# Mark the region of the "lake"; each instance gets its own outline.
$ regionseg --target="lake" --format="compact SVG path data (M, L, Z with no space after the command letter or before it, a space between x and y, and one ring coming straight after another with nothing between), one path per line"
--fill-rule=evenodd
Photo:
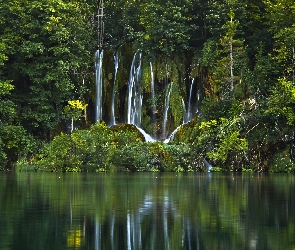
M0 172L0 249L141 249L154 250L171 249L269 249L295 249L295 176L290 174L238 173L90 173L24 173Z

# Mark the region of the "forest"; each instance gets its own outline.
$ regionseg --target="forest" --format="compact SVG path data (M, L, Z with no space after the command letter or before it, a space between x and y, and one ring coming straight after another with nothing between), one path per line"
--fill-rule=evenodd
M8 1L0 0L0 170L97 172L102 171L203 171L223 171L294 172L295 114L295 2L291 0L103 0L52 0ZM102 86L98 88L96 66L100 60L102 64L99 76ZM156 140L147 143L139 128L144 130ZM133 113L136 120L129 119ZM136 111L130 106L135 103Z

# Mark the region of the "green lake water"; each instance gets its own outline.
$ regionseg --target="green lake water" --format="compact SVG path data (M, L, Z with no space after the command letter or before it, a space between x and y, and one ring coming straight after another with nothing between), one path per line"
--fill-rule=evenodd
M226 249L295 249L295 175L275 174L195 173L59 173L13 173L1 172L0 177L0 249L108 249L145 249L149 250L176 249Z

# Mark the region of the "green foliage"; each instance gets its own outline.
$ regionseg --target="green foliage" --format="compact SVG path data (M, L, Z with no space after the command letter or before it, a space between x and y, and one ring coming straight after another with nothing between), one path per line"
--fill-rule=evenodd
M282 116L286 119L286 124L292 126L294 125L295 119L295 86L293 82L291 81L286 80L285 78L281 78L275 86L272 91L267 103L268 103L268 109L265 111L277 116L281 115Z
M291 173L295 172L295 165L294 161L291 160L290 157L288 150L285 149L280 152L276 153L273 158L273 161L269 170L270 172L279 173Z
M294 69L294 55L295 27L294 23L295 11L295 5L293 1L287 0L280 1L278 0L271 1L267 0L266 3L266 9L268 12L268 17L271 24L270 29L272 31L275 42L275 58L283 67L284 73L287 78L293 75Z
M79 171L111 171L114 163L118 163L115 160L117 155L116 152L129 149L127 148L132 141L140 141L137 137L137 133L132 132L129 130L125 131L115 131L109 128L103 123L98 123L93 125L90 130L76 130L71 134L62 134L55 137L42 151L35 159L36 170L59 172L60 171L74 172ZM119 157L119 162L124 161L124 159Z
M47 144L42 151L42 152L33 158L30 165L23 161L19 162L18 169L34 169L40 171L50 171L57 172L64 171L68 172L87 171L153 171L200 171L200 167L197 163L196 157L187 144L181 143L174 144L154 143L147 143L143 142L137 137L137 133L131 132L130 130L122 131L109 129L104 123L95 124L90 130L76 130L70 134L62 134L54 138L51 143Z
M214 120L208 122L204 122L198 127L201 131L198 143L202 145L206 145L207 150L207 154L210 159L216 161L220 161L223 163L227 160L230 153L233 152L246 151L248 146L245 138L241 138L239 130L241 119L237 117L234 117L230 119L225 118L221 118L218 122Z
M18 159L30 157L33 153L37 152L38 145L33 137L27 134L23 127L19 126L9 125L0 126L1 129L0 134L1 141L0 142L0 150L1 158L5 161L1 161L1 168L12 168L14 163L18 162Z
M275 77L280 75L279 74L280 65L274 61L271 54L267 54L265 50L265 45L261 42L258 47L255 57L255 65L253 70L247 70L244 78L248 86L251 97L255 97L258 100L264 100L269 94L271 89L274 84L276 79Z
M112 164L117 166L118 169L122 169L122 168L128 171L148 171L153 167L151 163L152 161L151 155L149 150L146 144L144 143L132 143L118 149L112 158Z
M54 138L51 143L47 145L39 156L39 160L36 162L38 169L49 171L74 171L72 172L81 171L96 171L107 167L112 153L113 143L113 133L107 128L105 124L101 123L95 125L89 130L79 130L75 131L70 135L66 134L62 134Z
M15 117L15 106L13 102L9 99L9 96L14 88L10 81L3 81L5 82L0 81L0 119L1 119L0 123L10 123Z
M197 163L197 157L188 144L180 143L169 144L171 143L167 144L163 144L164 151L164 156L163 161L165 166L165 170L168 171L182 172L183 171L199 171L200 167Z
M48 135L59 123L62 119L63 103L72 98L84 94L85 87L73 81L73 73L79 73L86 70L91 62L92 56L89 52L95 42L92 38L91 26L86 17L90 15L93 6L89 3L78 1L67 2L42 0L43 1L26 1L21 4L17 1L11 1L2 4L0 12L3 19L1 37L1 41L4 41L4 52L8 59L2 74L11 78L15 87L13 96L17 103L19 111L19 120L27 130L37 135L43 139L48 139Z

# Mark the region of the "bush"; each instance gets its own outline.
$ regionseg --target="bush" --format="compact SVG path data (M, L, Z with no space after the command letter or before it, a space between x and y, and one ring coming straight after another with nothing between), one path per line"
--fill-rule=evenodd
M32 153L37 151L38 145L37 141L30 135L27 132L22 126L5 125L0 127L0 154L1 166L2 170L6 168L12 169L15 163L22 158L25 159L31 156Z
M269 169L270 172L279 173L286 173L295 172L295 162L291 160L289 154L288 150L284 150L284 151L278 153L272 158L274 159Z

